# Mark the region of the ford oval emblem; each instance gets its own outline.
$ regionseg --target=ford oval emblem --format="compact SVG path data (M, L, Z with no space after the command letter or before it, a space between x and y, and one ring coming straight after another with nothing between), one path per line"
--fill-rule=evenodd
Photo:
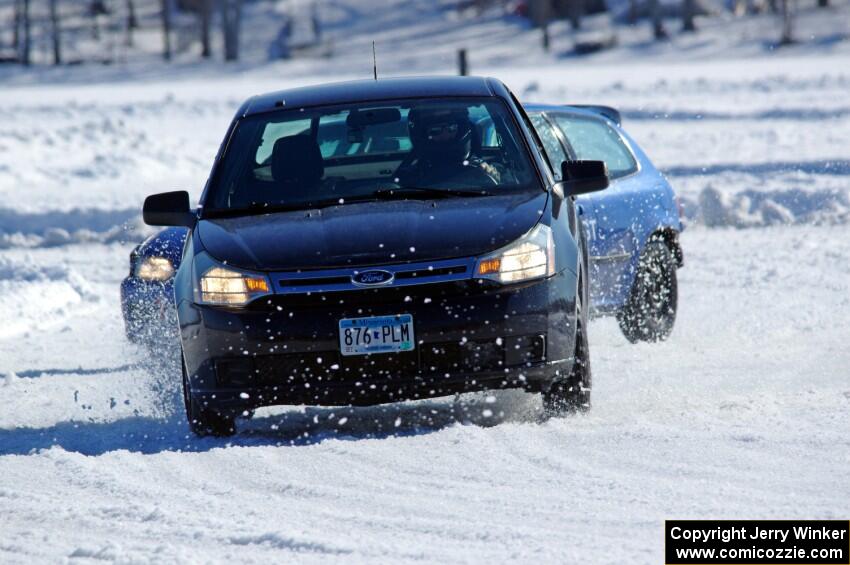
M351 278L353 284L357 286L378 286L391 284L394 279L394 274L384 270L367 270L369 271L356 272Z

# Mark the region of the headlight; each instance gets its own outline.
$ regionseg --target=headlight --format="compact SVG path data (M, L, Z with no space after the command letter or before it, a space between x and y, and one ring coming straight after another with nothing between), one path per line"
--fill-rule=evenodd
M207 269L200 279L199 284L200 290L198 300L204 304L227 305L243 305L260 296L270 293L270 286L266 277L262 275L245 273L219 266Z
M495 252L479 259L476 266L476 277L490 279L505 283L519 282L553 275L555 270L554 251L554 243L551 229L547 225L539 224L522 238Z
M174 273L174 268L172 262L168 259L164 257L145 257L136 264L134 273L137 278L148 281L165 281L173 277Z

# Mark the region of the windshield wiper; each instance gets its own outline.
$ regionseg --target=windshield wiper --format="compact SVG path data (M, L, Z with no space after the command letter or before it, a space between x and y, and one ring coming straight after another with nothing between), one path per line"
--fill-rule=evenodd
M253 203L246 207L211 209L207 210L205 216L211 218L245 216L268 214L289 211L318 209L343 204L347 201L363 201L363 197L346 198L344 199L336 197L311 201L296 202L284 204ZM366 199L371 200L375 200L370 194Z
M277 204L273 205L265 203L253 203L247 206L236 208L219 208L207 209L203 215L209 218L217 218L258 215L277 212L290 211L300 208L302 205L286 204Z
M327 207L349 203L389 199L397 198L402 199L412 196L429 198L466 197L486 196L491 193L482 189L444 189L425 187L400 187L379 189L371 193L346 197L342 198L338 197L310 201L281 204L253 203L246 207L209 209L205 211L204 216L210 218L218 218L259 215L298 210L307 210Z
M453 189L449 188L445 189L429 187L422 187L402 186L404 187L379 189L372 193L376 198L403 198L414 195L425 197L438 198L442 198L454 196L472 197L479 196L488 196L490 192L483 189Z

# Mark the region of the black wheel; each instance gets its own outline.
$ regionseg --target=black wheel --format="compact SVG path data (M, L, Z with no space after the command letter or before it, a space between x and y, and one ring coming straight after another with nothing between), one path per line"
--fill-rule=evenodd
M587 331L588 312L582 307L583 302L580 296L577 303L577 320L574 363L568 378L554 382L549 390L543 394L543 403L545 414L555 416L586 412L591 408L591 391L592 381ZM582 292L581 296L586 293Z
M677 310L677 284L676 261L667 245L663 241L655 240L648 243L641 257L637 274L627 303L617 316L620 327L626 338L633 344L640 341L655 342L665 340L671 333L675 322Z
M212 436L223 437L235 434L236 430L234 418L225 416L201 405L199 401L193 397L186 368L185 361L181 360L184 404L187 418L191 431L198 436Z

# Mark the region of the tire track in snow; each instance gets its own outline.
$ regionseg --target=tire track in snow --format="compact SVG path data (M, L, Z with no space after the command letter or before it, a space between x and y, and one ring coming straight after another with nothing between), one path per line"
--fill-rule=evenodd
M138 364L125 364L120 366L112 367L84 368L81 366L69 369L63 368L39 369L22 370L15 373L18 378L29 378L33 379L48 376L75 376L98 375L124 372L138 368Z

